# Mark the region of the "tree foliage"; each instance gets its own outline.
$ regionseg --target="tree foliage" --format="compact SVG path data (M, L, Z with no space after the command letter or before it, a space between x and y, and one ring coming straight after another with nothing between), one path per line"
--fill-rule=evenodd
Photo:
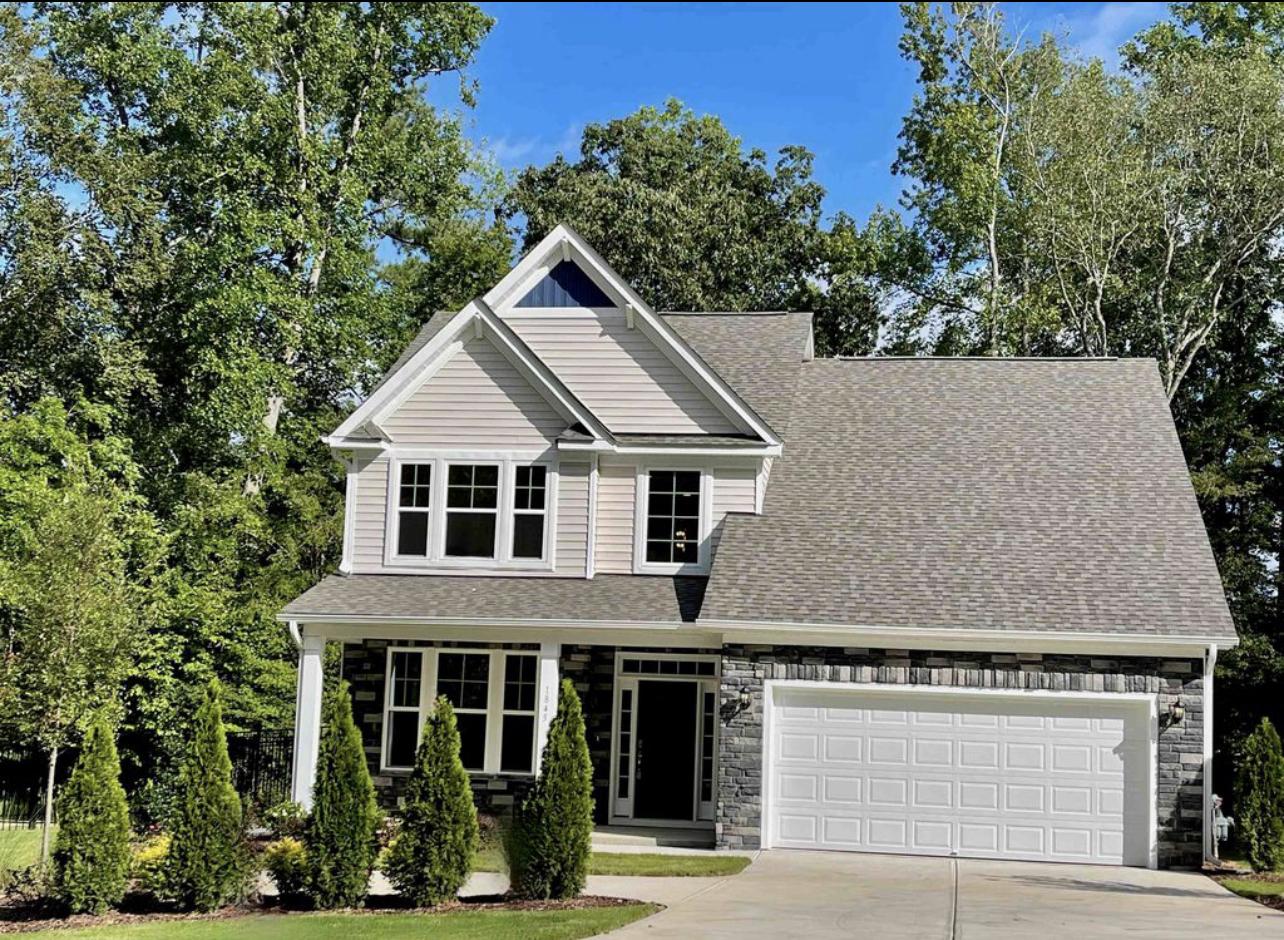
M453 900L469 876L478 840L478 825L469 777L459 757L460 740L454 712L446 698L438 698L432 713L427 717L406 792L400 831L388 851L383 870L394 886L417 906L433 906Z
M316 776L313 787L313 805L306 829L306 847L310 889L316 905L323 908L358 907L364 903L369 879L374 862L379 815L360 733L353 720L350 694L346 683L339 683L325 698Z
M131 862L129 817L125 793L120 781L120 765L111 726L101 719L89 729L78 760L58 799L59 829L53 857L56 892L73 913L100 913L123 900L128 881Z
M563 678L556 712L543 753L538 779L516 815L506 843L513 892L528 899L569 899L582 892L586 883L593 825L592 766L588 749L581 703L571 681Z
M1246 849L1249 862L1256 871L1274 871L1284 863L1284 753L1279 736L1269 719L1263 718L1258 726L1245 740L1237 784L1239 837Z

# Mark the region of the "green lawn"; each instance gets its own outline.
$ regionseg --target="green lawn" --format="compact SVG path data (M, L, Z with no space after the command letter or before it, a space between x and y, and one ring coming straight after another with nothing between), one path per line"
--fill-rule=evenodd
M518 937L542 940L575 940L616 929L657 911L656 905L634 904L621 906L543 911L468 910L438 914L307 914L255 916L205 920L161 921L145 924L42 931L23 936L54 938L90 938L94 940L143 940L147 938L185 940L310 940L314 938L350 938L354 935L382 940L429 936L437 940L488 940L495 937Z
M723 876L737 874L750 864L748 857L725 855L670 855L655 853L595 853L590 857L589 874L594 875L668 876ZM501 872L507 870L500 846L491 844L483 846L474 857L474 871Z
M1229 877L1218 879L1223 886L1237 894L1253 899L1264 898L1284 898L1284 880L1278 876L1263 878L1248 876L1246 877Z
M26 868L36 863L38 859L43 828L24 829L0 829L0 870L17 870Z

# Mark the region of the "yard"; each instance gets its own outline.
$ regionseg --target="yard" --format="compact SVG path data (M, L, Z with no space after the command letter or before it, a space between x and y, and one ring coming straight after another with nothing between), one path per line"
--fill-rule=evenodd
M41 828L22 828L18 829L0 829L0 872L24 869L35 863L38 858L42 832Z
M481 940L493 937L506 936L552 940L572 940L611 931L655 912L659 908L648 904L622 904L618 905L537 910L464 910L441 913L341 913L195 918L40 931L23 936L95 940L170 940L291 940L307 938L347 938L358 932L364 939L389 940L430 935L436 940Z
M728 855L678 855L654 853L595 853L590 856L589 875L673 877L712 877L733 875L743 871L750 861L748 857ZM500 845L491 842L483 845L474 857L473 870L480 872L504 872L506 865Z

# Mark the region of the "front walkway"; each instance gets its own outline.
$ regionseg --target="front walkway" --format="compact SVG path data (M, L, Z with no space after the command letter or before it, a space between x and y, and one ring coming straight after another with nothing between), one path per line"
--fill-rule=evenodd
M1233 895L1203 875L1186 872L936 858L774 850L764 853L743 873L723 879L590 879L589 892L659 901L668 905L666 911L625 928L618 934L636 936L737 938L796 936L848 938L866 933L884 938L1085 938L1170 938L1176 935L1236 940L1240 938L1284 938L1284 915ZM682 897L670 901L640 893L639 882L703 882L680 886ZM658 884L644 886L647 893L662 891Z

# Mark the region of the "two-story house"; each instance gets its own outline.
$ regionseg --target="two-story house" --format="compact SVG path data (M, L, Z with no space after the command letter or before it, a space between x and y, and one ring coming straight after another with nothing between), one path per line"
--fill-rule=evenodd
M479 805L510 806L534 778L561 677L571 676L584 701L600 823L703 830L717 846L809 848L1143 865L1199 864L1208 833L1214 659L1237 640L1155 364L1149 360L815 359L808 313L656 313L573 231L559 226L488 293L457 312L434 315L377 388L326 441L347 464L346 522L341 570L297 598L281 614L300 647L293 792L307 803L316 762L325 642L339 642L372 770L384 799L394 803L411 764L424 718L437 695L452 702Z

